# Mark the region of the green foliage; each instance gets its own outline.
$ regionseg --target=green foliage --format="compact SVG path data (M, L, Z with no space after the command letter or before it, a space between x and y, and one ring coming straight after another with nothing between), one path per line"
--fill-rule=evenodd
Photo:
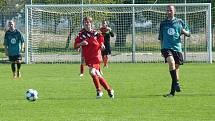
M1 0L0 3L0 12L3 8L4 7L5 7L7 3L6 0Z
M69 4L67 3L76 4L81 4L82 2L82 0L33 0L33 3L37 3L52 4ZM117 0L83 0L83 3L86 4L110 4L119 3L119 1Z
M93 4L112 4L117 3L117 0L90 0L90 3Z

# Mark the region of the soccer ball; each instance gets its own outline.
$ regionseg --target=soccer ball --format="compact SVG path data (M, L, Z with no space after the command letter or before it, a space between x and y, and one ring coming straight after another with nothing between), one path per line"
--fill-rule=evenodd
M29 101L36 101L38 98L38 92L34 89L28 89L26 92L26 99Z

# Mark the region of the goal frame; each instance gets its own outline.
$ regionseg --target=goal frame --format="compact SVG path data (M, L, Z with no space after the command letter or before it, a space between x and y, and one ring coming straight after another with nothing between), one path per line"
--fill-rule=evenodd
M52 4L50 5L25 5L25 31L26 35L25 48L25 59L24 61L27 65L28 64L32 63L29 61L29 33L31 33L31 30L28 22L29 22L29 13L28 9L30 9L33 7L39 7L37 8L44 7L51 7L49 6L56 7L79 7L83 8L88 7L133 7L132 25L132 62L134 63L136 62L135 55L135 29L134 25L135 19L134 7L153 6L166 6L170 4ZM176 4L171 4L177 7L178 6L186 6L184 7L193 6L205 6L209 9L207 11L206 26L208 26L206 32L207 30L207 48L208 58L207 62L210 63L212 63L213 59L212 58L212 37L211 12L211 3L180 3ZM32 11L30 12L31 16L30 17L32 17Z

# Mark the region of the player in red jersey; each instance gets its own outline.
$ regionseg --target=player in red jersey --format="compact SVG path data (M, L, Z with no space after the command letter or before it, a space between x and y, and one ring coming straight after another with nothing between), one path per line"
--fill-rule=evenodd
M101 54L101 49L104 49L104 38L102 34L98 33L97 32L96 30L92 29L92 22L93 22L91 17L85 17L83 20L83 24L84 28L80 30L80 31L78 35L75 40L74 47L76 49L81 47L82 49L82 53L86 64L89 68L89 72L93 80L94 84L96 88L97 94L96 98L101 98L103 94L100 84L106 89L110 98L114 98L114 92L105 79L103 78L101 73L100 70Z
M109 27L108 26L107 22L108 21L104 20L102 22L102 27L100 29L101 32L104 37L104 40L105 50L102 51L102 58L104 63L104 67L108 67L108 55L111 54L111 48L110 41L110 37L114 37L114 33L113 33L111 28Z

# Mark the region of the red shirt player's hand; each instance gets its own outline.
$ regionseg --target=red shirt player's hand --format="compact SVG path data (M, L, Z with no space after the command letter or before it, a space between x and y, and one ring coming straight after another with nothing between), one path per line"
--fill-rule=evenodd
M105 51L105 46L102 42L101 47L102 52L104 49Z
M107 27L107 29L109 32L113 30L109 27Z
M85 40L81 42L80 45L80 46L84 46L88 45L88 42Z

